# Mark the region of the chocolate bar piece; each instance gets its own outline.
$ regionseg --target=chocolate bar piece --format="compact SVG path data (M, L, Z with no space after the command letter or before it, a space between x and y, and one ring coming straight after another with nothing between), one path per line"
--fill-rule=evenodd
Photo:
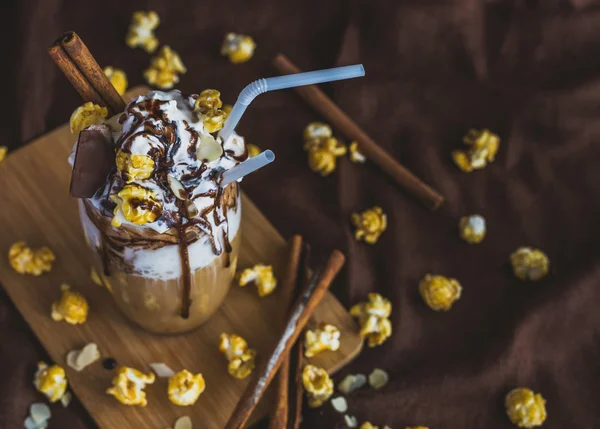
M115 165L115 153L110 128L106 125L95 125L80 132L77 143L71 180L70 189L70 193L73 197L80 198L91 198L99 188L104 185L108 175Z

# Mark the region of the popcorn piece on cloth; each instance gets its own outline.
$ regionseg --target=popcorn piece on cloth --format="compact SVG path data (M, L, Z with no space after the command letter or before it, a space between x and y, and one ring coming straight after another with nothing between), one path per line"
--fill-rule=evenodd
M246 145L248 152L248 157L251 158L256 156L261 153L261 149L257 146L252 144L248 144Z
M360 427L360 429L379 429L379 427L374 425L368 421L365 421Z
M499 146L500 140L498 136L486 129L480 130L471 129L463 139L464 143L468 146L468 150L456 150L452 152L452 158L459 169L465 172L470 172L477 169L482 169L486 166L488 162L493 162Z
M548 273L550 264L548 256L541 250L529 247L520 247L510 256L510 260L515 276L522 280L538 281L545 277Z
M130 184L125 186L116 194L111 195L111 199L116 205L112 222L113 227L119 227L122 223L125 220L136 225L142 225L153 222L162 214L162 203L157 199L157 195L152 191L135 184Z
M113 386L107 389L106 393L115 397L120 402L125 405L138 405L143 407L147 405L146 393L143 390L147 384L151 384L155 382L155 377L154 373L145 374L138 370L126 366L122 366L117 369L117 374L112 381Z
M54 253L47 247L43 247L33 250L27 246L25 242L21 241L13 244L9 250L8 257L10 263L14 270L21 274L28 274L38 276L45 272L50 272L52 268L52 263L56 260Z
M205 389L205 381L202 374L195 375L187 370L182 370L169 378L168 387L168 395L171 402L176 405L183 406L189 406L194 404Z
M307 394L309 407L314 408L319 407L333 395L333 382L326 371L313 365L306 365L303 370L302 377L303 386Z
M328 124L320 122L312 122L305 127L303 135L305 142L311 140L325 138L325 139L330 138L333 136L331 127Z
M128 83L127 77L124 71L120 69L113 68L112 66L108 66L103 69L104 73L107 77L119 95L123 95L127 89Z
M432 309L436 311L448 311L456 301L461 297L462 287L456 279L446 277L439 275L433 275L427 274L420 282L419 287L419 291L426 304Z
M154 34L154 31L160 23L160 19L158 15L155 11L136 11L133 15L126 37L126 45L132 48L140 47L143 48L146 52L151 53L155 51L158 45L158 40Z
M79 134L84 129L92 125L104 123L108 113L107 107L102 107L91 102L87 102L76 109L72 114L70 118L70 129L72 134Z
M116 157L116 166L121 175L127 183L131 183L137 180L141 180L150 178L155 168L155 163L153 159L146 155L133 155L120 150L118 150Z
M219 347L219 351L224 354L229 362L228 367L229 374L238 379L243 379L250 375L255 366L256 351L249 348L247 342L240 336L233 334L222 333L220 337Z
M169 46L165 45L159 51L151 60L149 68L144 71L144 76L148 84L152 85L160 89L171 89L175 84L179 82L179 74L184 74L187 70L182 61L178 53L172 50Z
M387 217L382 208L378 206L371 207L373 208L368 209L361 213L354 213L351 218L352 222L356 229L355 232L355 239L358 241L362 240L369 244L375 244L378 240L380 236L387 228Z
M8 152L8 148L5 146L0 146L0 162L1 162L5 159Z
M73 325L86 323L89 307L86 299L79 293L70 290L70 286L66 284L61 285L62 294L61 298L52 304L51 313L52 320L59 321L65 320L68 323Z
M327 176L336 170L337 162L337 158L345 155L347 151L346 147L333 137L327 138L318 138L307 140L304 145L304 149L308 152L308 163L311 170L324 176Z
M536 426L541 426L544 422L547 416L545 405L545 400L540 393L536 394L531 390L527 388L515 388L508 393L505 399L505 405L507 414L512 423L522 428L532 428Z
M341 334L339 330L336 326L330 324L322 323L314 330L307 330L305 336L305 357L312 357L323 351L328 350L335 351L339 349L340 345L340 336Z
M263 297L272 293L275 289L277 285L277 280L273 273L273 266L258 264L251 268L244 269L239 276L239 286L243 287L252 282L254 282L257 288L259 296Z
M480 243L484 238L486 234L486 224L485 220L482 216L478 215L472 215L470 216L466 216L461 218L459 224L459 229L460 237L467 242L473 244Z
M349 149L349 156L351 161L355 163L363 163L366 161L366 157L358 150L358 144L355 140L350 144Z
M256 46L256 44L252 38L252 37L245 35L233 33L227 33L221 47L221 55L228 57L230 62L236 64L246 62L253 56Z
M358 318L360 329L360 335L367 338L369 347L374 347L382 344L385 340L391 336L392 328L389 318L391 314L391 302L377 293L370 293L368 296L369 301L360 303L353 306L350 311L351 315Z
M202 122L204 126L209 133L213 133L220 130L229 114L222 109L222 102L220 98L220 92L214 89L206 89L197 97L194 106L194 111Z
M59 401L66 392L67 384L66 375L64 369L57 365L48 366L45 362L38 362L38 368L34 377L34 384L37 390L46 396L51 403Z

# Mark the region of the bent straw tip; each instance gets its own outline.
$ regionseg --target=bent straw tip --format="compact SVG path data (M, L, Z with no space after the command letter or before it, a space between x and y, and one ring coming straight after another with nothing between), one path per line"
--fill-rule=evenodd
M264 157L269 163L274 161L275 160L275 156L274 152L270 150L267 150L263 152L264 156L263 154Z

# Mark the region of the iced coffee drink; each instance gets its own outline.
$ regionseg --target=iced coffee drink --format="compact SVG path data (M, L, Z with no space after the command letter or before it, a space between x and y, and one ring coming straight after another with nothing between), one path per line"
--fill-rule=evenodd
M184 96L178 91L163 92L153 91L130 102L123 113L104 123L90 126L80 133L77 145L82 147L103 139L113 152L111 169L92 197L79 199L80 215L87 241L93 251L95 267L123 314L146 330L159 333L177 333L193 329L207 320L223 302L234 276L241 237L240 230L241 213L239 188L237 182L222 187L223 174L248 157L243 138L234 133L223 141L217 134L225 117L217 91L207 89L198 96Z

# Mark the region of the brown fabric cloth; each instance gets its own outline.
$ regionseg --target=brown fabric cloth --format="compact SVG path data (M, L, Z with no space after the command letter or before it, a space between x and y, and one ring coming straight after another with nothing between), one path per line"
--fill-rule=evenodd
M76 29L101 64L124 68L132 85L139 84L150 57L144 51L128 49L123 40L133 10L157 9L162 21L156 35L180 53L188 69L178 86L188 93L216 87L230 103L247 83L259 77L276 75L269 62L276 52L283 52L305 70L362 62L368 74L364 79L325 85L326 91L392 155L447 197L443 210L432 214L402 192L372 165L356 165L342 158L335 173L325 179L309 171L300 139L304 125L319 118L290 90L261 96L249 109L238 129L250 142L277 152L276 163L244 181L244 189L283 234L302 233L321 253L337 246L348 255L348 265L332 289L348 307L375 290L393 301L393 337L381 347L366 350L336 377L380 367L388 371L392 381L377 393L367 388L350 395L350 415L396 429L418 424L439 428L511 428L503 407L504 394L515 386L528 386L547 398L547 428L600 427L600 312L600 249L597 244L600 232L600 146L600 10L595 1L372 0L236 1L106 1L96 5L55 0L22 0L2 16L5 47L0 143L14 148L65 122L81 100L45 53L50 43L61 31ZM20 428L30 403L41 398L30 385L35 363L46 355L4 293L0 293L0 428ZM451 163L450 154L468 129L487 127L503 139L497 159L486 170L465 175ZM446 314L429 311L417 294L417 283L427 273L438 273L458 278L464 286L463 298ZM527 284L514 279L507 261L510 253L523 244L542 248L551 258L551 276L537 284ZM355 242L349 220L352 212L380 204L388 215L389 227L376 245ZM233 66L219 56L219 45L227 30L252 34L259 47L249 63ZM488 220L488 234L481 245L468 245L457 237L459 216L480 213ZM55 406L50 428L94 428L93 423L76 401L68 410ZM344 427L342 417L328 405L305 414L303 427Z

